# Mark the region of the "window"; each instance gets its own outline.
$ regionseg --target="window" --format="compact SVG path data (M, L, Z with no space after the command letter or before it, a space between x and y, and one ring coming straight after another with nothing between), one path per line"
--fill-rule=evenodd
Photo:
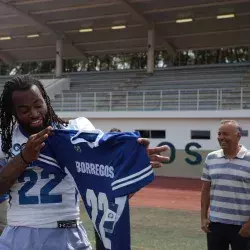
M158 138L156 139L160 138L164 138L165 140L166 136L166 131L164 130L152 130L151 133L151 138Z
M139 132L141 137L146 138L150 138L150 131L148 130L135 130Z
M196 139L205 140L209 140L210 138L210 131L208 130L191 130L191 139Z
M242 130L241 135L243 137L248 137L248 130Z
M165 139L166 137L166 131L164 130L135 130L139 132L141 137L147 138L158 139Z

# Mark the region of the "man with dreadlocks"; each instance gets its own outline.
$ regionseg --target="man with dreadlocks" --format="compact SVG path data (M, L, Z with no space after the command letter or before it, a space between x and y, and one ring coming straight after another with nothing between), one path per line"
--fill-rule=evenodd
M68 124L58 117L54 112L50 104L50 100L46 93L42 84L37 80L28 75L21 77L17 77L5 84L3 92L0 99L0 116L1 140L0 165L5 166L0 176L0 193L3 194L9 191L9 208L7 214L8 225L5 229L1 237L1 241L5 244L10 245L10 249L23 249L27 250L44 249L54 250L55 249L92 249L89 242L84 229L79 222L79 208L77 192L73 178L69 175L64 176L56 175L32 165L32 162L38 157L40 149L44 146L44 141L49 136L51 128L49 125L58 126L68 126L72 128L80 128L93 129L92 124L86 118L80 118L72 121ZM65 229L57 229L66 225ZM0 242L0 249L5 249L3 248Z
M57 174L33 165L32 162L38 158L40 153L41 148L45 145L44 141L51 135L51 131L53 127L60 127L72 129L94 130L94 127L89 120L83 117L72 120L67 123L58 117L51 106L49 98L41 82L28 75L20 77L17 77L6 83L2 94L0 98L0 125L1 135L0 166L4 167L0 175L0 195L9 192L9 207L7 216L8 224L0 238L0 250L49 250L92 249L85 230L80 222L78 195L74 180L70 174L64 175ZM158 148L148 149L148 153L151 160L152 167L160 167L162 162L166 161L167 157L157 155L166 150L166 147L156 147ZM138 142L148 146L148 140L140 138Z

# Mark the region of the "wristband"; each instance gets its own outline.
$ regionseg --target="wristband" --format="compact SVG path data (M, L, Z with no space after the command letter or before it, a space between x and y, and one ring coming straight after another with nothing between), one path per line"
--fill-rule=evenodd
M30 165L32 163L27 162L24 158L22 152L23 151L20 151L20 155L22 159L25 164Z

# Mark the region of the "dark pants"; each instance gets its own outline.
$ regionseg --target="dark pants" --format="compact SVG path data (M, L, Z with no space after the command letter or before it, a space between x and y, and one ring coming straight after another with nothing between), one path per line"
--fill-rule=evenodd
M94 228L95 234L96 248L96 250L105 250L105 248L102 242L102 241L99 236L95 229Z
M224 224L218 223L212 223L211 222L210 227L211 232L207 234L207 242L208 250L229 250L229 245L231 245L231 249L234 250L248 250L247 246L249 241L249 238L239 236L239 232L242 226Z

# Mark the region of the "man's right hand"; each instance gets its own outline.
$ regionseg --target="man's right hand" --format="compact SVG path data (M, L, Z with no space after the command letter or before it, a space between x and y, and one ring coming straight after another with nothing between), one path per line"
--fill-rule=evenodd
M22 155L25 161L29 163L30 163L35 160L39 157L40 151L45 145L44 141L47 139L50 134L52 130L52 126L51 128L50 126L36 134L31 135L28 140L23 150L22 151Z
M206 233L211 232L209 227L210 223L210 220L208 219L202 219L201 224L201 229Z

